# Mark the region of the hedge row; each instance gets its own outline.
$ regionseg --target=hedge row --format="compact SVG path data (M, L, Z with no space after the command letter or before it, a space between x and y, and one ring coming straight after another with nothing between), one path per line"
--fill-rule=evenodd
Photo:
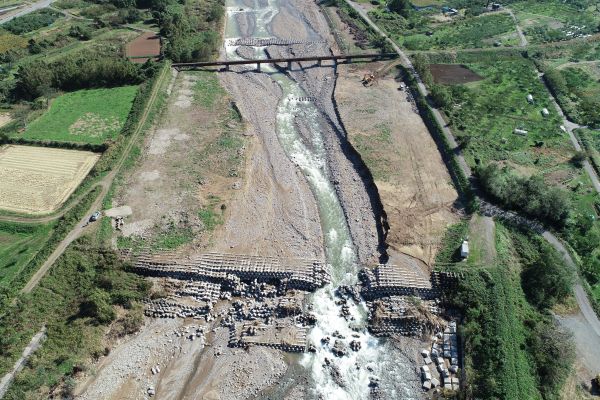
M436 143L448 168L455 187L464 201L468 212L475 212L478 208L478 202L469 180L465 175L459 163L453 148L444 134L443 130L437 121L428 103L418 90L417 83L414 77L405 70L404 67L400 67L403 71L405 77L407 77L408 85L415 99L420 114Z
M108 144L105 143L101 144L77 143L45 140L41 140L0 136L0 144L7 144L24 145L40 147L60 148L67 149L82 150L102 153L108 149Z

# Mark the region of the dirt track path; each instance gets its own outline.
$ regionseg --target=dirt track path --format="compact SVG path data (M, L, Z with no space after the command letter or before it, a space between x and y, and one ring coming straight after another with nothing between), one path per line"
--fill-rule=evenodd
M113 182L122 167L148 118L149 112L156 100L157 95L162 83L171 68L163 67L153 89L145 110L135 130L129 140L115 167L95 186L99 185L103 188L100 193L83 217L71 232L60 242L55 250L50 256L31 278L22 290L23 293L30 293L54 263L64 252L69 245L83 234L86 230L87 223L90 214L99 209Z
M16 361L12 370L4 375L0 381L0 400L5 395L9 387L15 376L24 366L29 357L38 349L42 342L45 338L46 328L42 326L42 329L32 338L30 342L24 350L21 357Z

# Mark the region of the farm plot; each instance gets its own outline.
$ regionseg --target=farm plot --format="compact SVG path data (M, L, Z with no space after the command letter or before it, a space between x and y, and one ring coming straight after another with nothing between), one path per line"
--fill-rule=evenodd
M126 45L126 56L131 59L132 62L143 63L150 59L156 59L160 54L160 37L151 32L145 32Z
M30 139L53 141L100 144L115 137L122 128L127 118L137 91L137 86L127 86L115 88L84 90L63 94L53 101L49 110L30 124L22 135L16 133L12 135Z
M511 5L528 40L532 43L541 43L571 39L588 35L595 33L596 29L600 20L600 13L594 1L581 1L577 6L557 0L540 2L531 1L518 2Z
M451 99L444 108L459 142L463 148L466 159L473 166L479 163L485 164L490 161L501 161L515 168L527 175L545 170L568 161L574 153L566 135L560 131L561 120L549 102L548 93L538 78L534 68L527 60L513 60L468 64L468 67L483 77L482 81L448 87ZM544 108L550 113L546 116L541 113ZM528 95L532 95L532 101L527 100Z
M0 203L0 209L16 212L36 214L49 213L58 208L70 195L89 172L100 156L91 152L24 146L16 146L10 145L0 148Z
M431 64L429 66L434 82L441 84L461 84L478 81L483 78L463 65L453 64Z

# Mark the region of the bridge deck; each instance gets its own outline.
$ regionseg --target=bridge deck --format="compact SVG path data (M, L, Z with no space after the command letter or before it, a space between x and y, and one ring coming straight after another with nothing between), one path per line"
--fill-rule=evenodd
M225 60L187 63L175 63L171 65L177 69L186 69L206 67L217 66L249 65L272 64L311 61L318 61L318 62L330 60L336 61L341 60L368 59L390 59L399 56L395 53L385 53L381 54L375 53L369 54L355 54L341 55L319 56L294 57L288 58L258 59L234 60Z

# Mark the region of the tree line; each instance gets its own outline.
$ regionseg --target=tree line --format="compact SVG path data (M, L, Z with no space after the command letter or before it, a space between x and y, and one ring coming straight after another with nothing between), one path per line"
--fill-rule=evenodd
M108 57L104 55L94 55L91 51L70 56L67 56L53 63L46 63L42 61L36 61L20 66L16 75L16 84L14 88L14 98L32 100L41 96L46 96L56 90L71 91L75 90L102 87L113 87L140 83L145 79L153 75L156 68L151 62L139 66L119 57Z
M571 211L571 203L566 191L547 185L541 176L522 177L517 175L507 168L491 163L487 165L478 167L476 172L481 188L500 205L511 210L516 210L536 219L547 222L559 228L563 228L566 224Z

